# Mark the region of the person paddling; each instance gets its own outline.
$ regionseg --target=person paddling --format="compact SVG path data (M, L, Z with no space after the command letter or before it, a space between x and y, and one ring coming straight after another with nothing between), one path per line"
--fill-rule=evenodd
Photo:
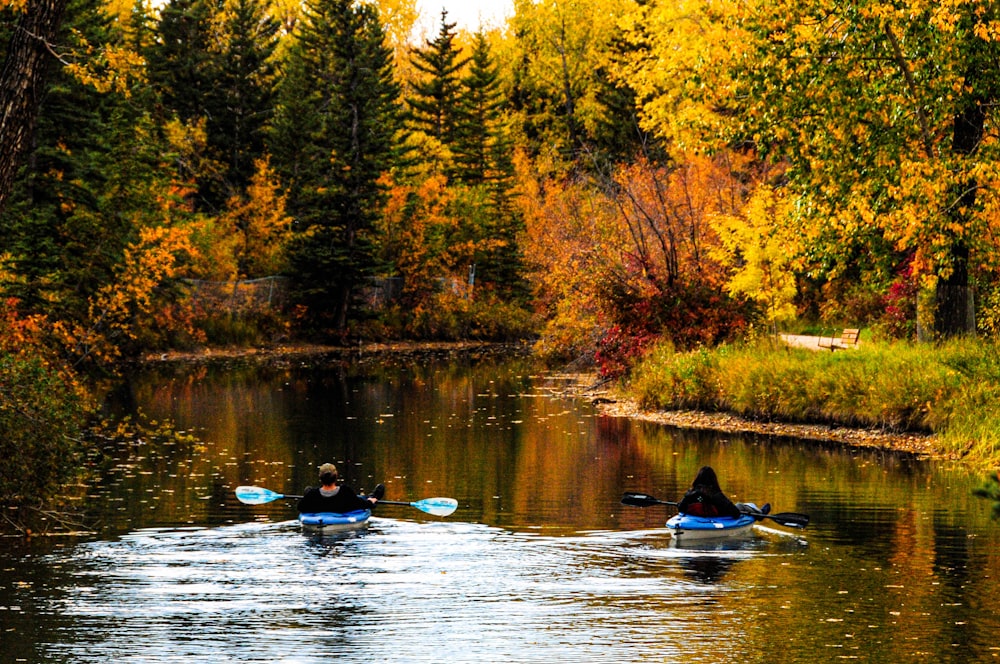
M300 513L345 513L357 510L372 510L377 502L382 498L385 492L385 486L379 483L369 496L359 496L354 489L345 484L338 484L339 476L336 466L331 463L323 463L319 469L319 480L322 486L307 488L298 503L297 508Z
M698 472L692 483L677 507L679 512L690 515L707 517L718 516L738 517L745 513L750 514L767 514L770 510L770 504L765 504L761 509L752 503L746 503L734 504L722 491L715 471L709 466L703 466Z

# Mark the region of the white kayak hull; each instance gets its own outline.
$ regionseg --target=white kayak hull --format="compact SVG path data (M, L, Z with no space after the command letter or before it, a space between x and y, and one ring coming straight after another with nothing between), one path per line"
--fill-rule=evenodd
M751 533L755 520L752 516L744 515L737 517L705 517L683 514L676 514L667 521L666 526L672 537L679 541L697 541L727 538L744 537Z
M371 514L370 510L358 510L353 512L343 513L303 513L299 515L299 521L303 531L315 533L332 533L363 529L367 527Z

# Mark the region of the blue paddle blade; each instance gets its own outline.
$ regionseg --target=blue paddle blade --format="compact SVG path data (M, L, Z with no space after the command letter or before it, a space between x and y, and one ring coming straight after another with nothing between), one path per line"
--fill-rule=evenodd
M447 516L453 513L458 507L458 501L454 499L450 498L435 497L421 500L414 502L408 504L426 513L438 516Z
M253 505L265 504L284 497L283 495L262 487L250 486L239 486L235 491L236 496L242 503Z

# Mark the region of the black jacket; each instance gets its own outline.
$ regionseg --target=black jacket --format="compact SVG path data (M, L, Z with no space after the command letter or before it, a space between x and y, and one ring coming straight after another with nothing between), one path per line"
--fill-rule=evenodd
M678 505L678 510L683 513L699 516L740 516L742 512L720 491L715 491L709 487L697 486L688 490Z
M350 486L340 485L336 493L330 497L322 494L320 487L311 487L305 490L303 497L298 502L298 512L303 513L345 513L357 510L371 510L373 506L371 502L358 496Z

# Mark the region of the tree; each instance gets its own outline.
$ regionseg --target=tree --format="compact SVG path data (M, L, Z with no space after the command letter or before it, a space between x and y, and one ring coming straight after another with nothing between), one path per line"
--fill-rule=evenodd
M265 128L273 111L274 64L273 55L277 47L280 24L268 10L268 5L260 0L229 0L221 13L222 30L209 49L217 61L217 79L210 88L207 131L209 140L225 167L224 184L226 197L237 195L250 185L255 173L255 164L265 154Z
M285 65L271 141L276 170L282 175L289 192L288 208L295 221L295 234L290 247L291 270L297 296L314 324L343 332L346 327L353 293L363 277L374 269L371 231L383 204L384 192L380 179L397 157L397 131L399 127L399 89L393 78L391 49L387 48L376 8L370 4L341 0L316 0L309 3Z
M453 181L466 188L455 193L455 214L468 220L475 231L477 248L472 258L477 282L488 285L500 295L508 298L526 299L527 287L524 278L525 270L521 239L524 229L524 219L513 202L511 192L514 185L513 143L504 111L505 105L500 84L500 71L493 58L489 41L480 31L473 38L473 49L459 98L458 123L452 148L454 158Z
M158 39L146 49L150 79L161 98L167 120L171 114L188 125L204 124L207 149L199 162L182 164L198 181L197 210L218 212L232 196L240 194L252 179L255 161L264 155L264 128L270 117L273 105L274 70L272 57L277 47L280 24L262 0L171 0L163 7L157 28Z
M599 88L594 81L608 60L610 42L618 32L617 23L629 3L624 0L517 0L511 25L514 35L514 53L510 56L513 78L510 96L524 134L534 143L534 149L555 149L563 159L575 163L591 140L592 134L605 110L596 96Z
M638 9L633 20L639 53L626 76L641 92L647 126L676 141L704 146L752 145L769 159L788 162L787 185L795 194L802 232L810 237L815 271L837 278L857 256L872 256L871 238L894 255L878 255L866 266L870 273L913 256L913 267L937 293L935 328L943 336L972 331L968 302L970 266L992 256L998 201L994 193L1000 172L998 148L985 131L1000 77L996 4L962 0L944 5L920 1L903 6L878 0L843 4L818 0L787 0L781 3L693 2L648 5ZM884 269L880 279L888 284L894 271Z
M498 68L492 57L488 40L481 31L473 37L473 49L467 72L461 80L460 92L456 100L456 124L453 135L452 151L455 163L454 175L457 180L472 185L509 180L514 172L509 155L513 147L503 123L502 110L504 105Z
M5 243L4 262L12 274L18 275L0 286L6 294L17 297L22 310L50 314L56 319L85 316L88 297L109 277L125 246L133 236L130 213L140 206L158 207L147 198L143 204L134 197L138 180L156 174L162 145L148 145L140 91L99 91L77 79L60 61L49 60L48 83L39 98L37 129L26 163L19 172L0 223ZM56 38L66 45L77 35L100 50L123 39L97 0L74 0L66 24ZM151 161L143 161L152 152L158 153Z
M10 33L0 77L0 212L4 208L22 157L30 145L46 74L52 61L51 47L60 28L67 0L26 0L22 11L5 10L6 16L16 24Z
M205 105L211 93L211 82L214 77L210 69L213 65L209 50L213 40L211 25L221 0L169 0L160 11L160 18L156 30L158 39L150 47L146 53L148 76L153 87L158 93L167 113L176 114L179 119L185 122L206 116Z
M798 238L784 219L792 213L788 201L780 198L781 193L765 185L757 188L740 215L721 215L715 219L714 226L721 242L712 249L720 262L734 271L726 286L727 292L738 297L745 296L761 304L771 322L773 334L777 335L777 323L795 318L796 312L794 300L797 291L795 277L795 256L802 252L796 247Z
M437 140L446 150L451 148L455 140L459 122L459 102L462 88L460 74L469 59L462 58L455 42L455 23L447 22L447 11L442 10L438 35L434 39L425 41L425 48L413 50L410 63L424 77L411 83L411 95L407 97L408 119L411 127Z

